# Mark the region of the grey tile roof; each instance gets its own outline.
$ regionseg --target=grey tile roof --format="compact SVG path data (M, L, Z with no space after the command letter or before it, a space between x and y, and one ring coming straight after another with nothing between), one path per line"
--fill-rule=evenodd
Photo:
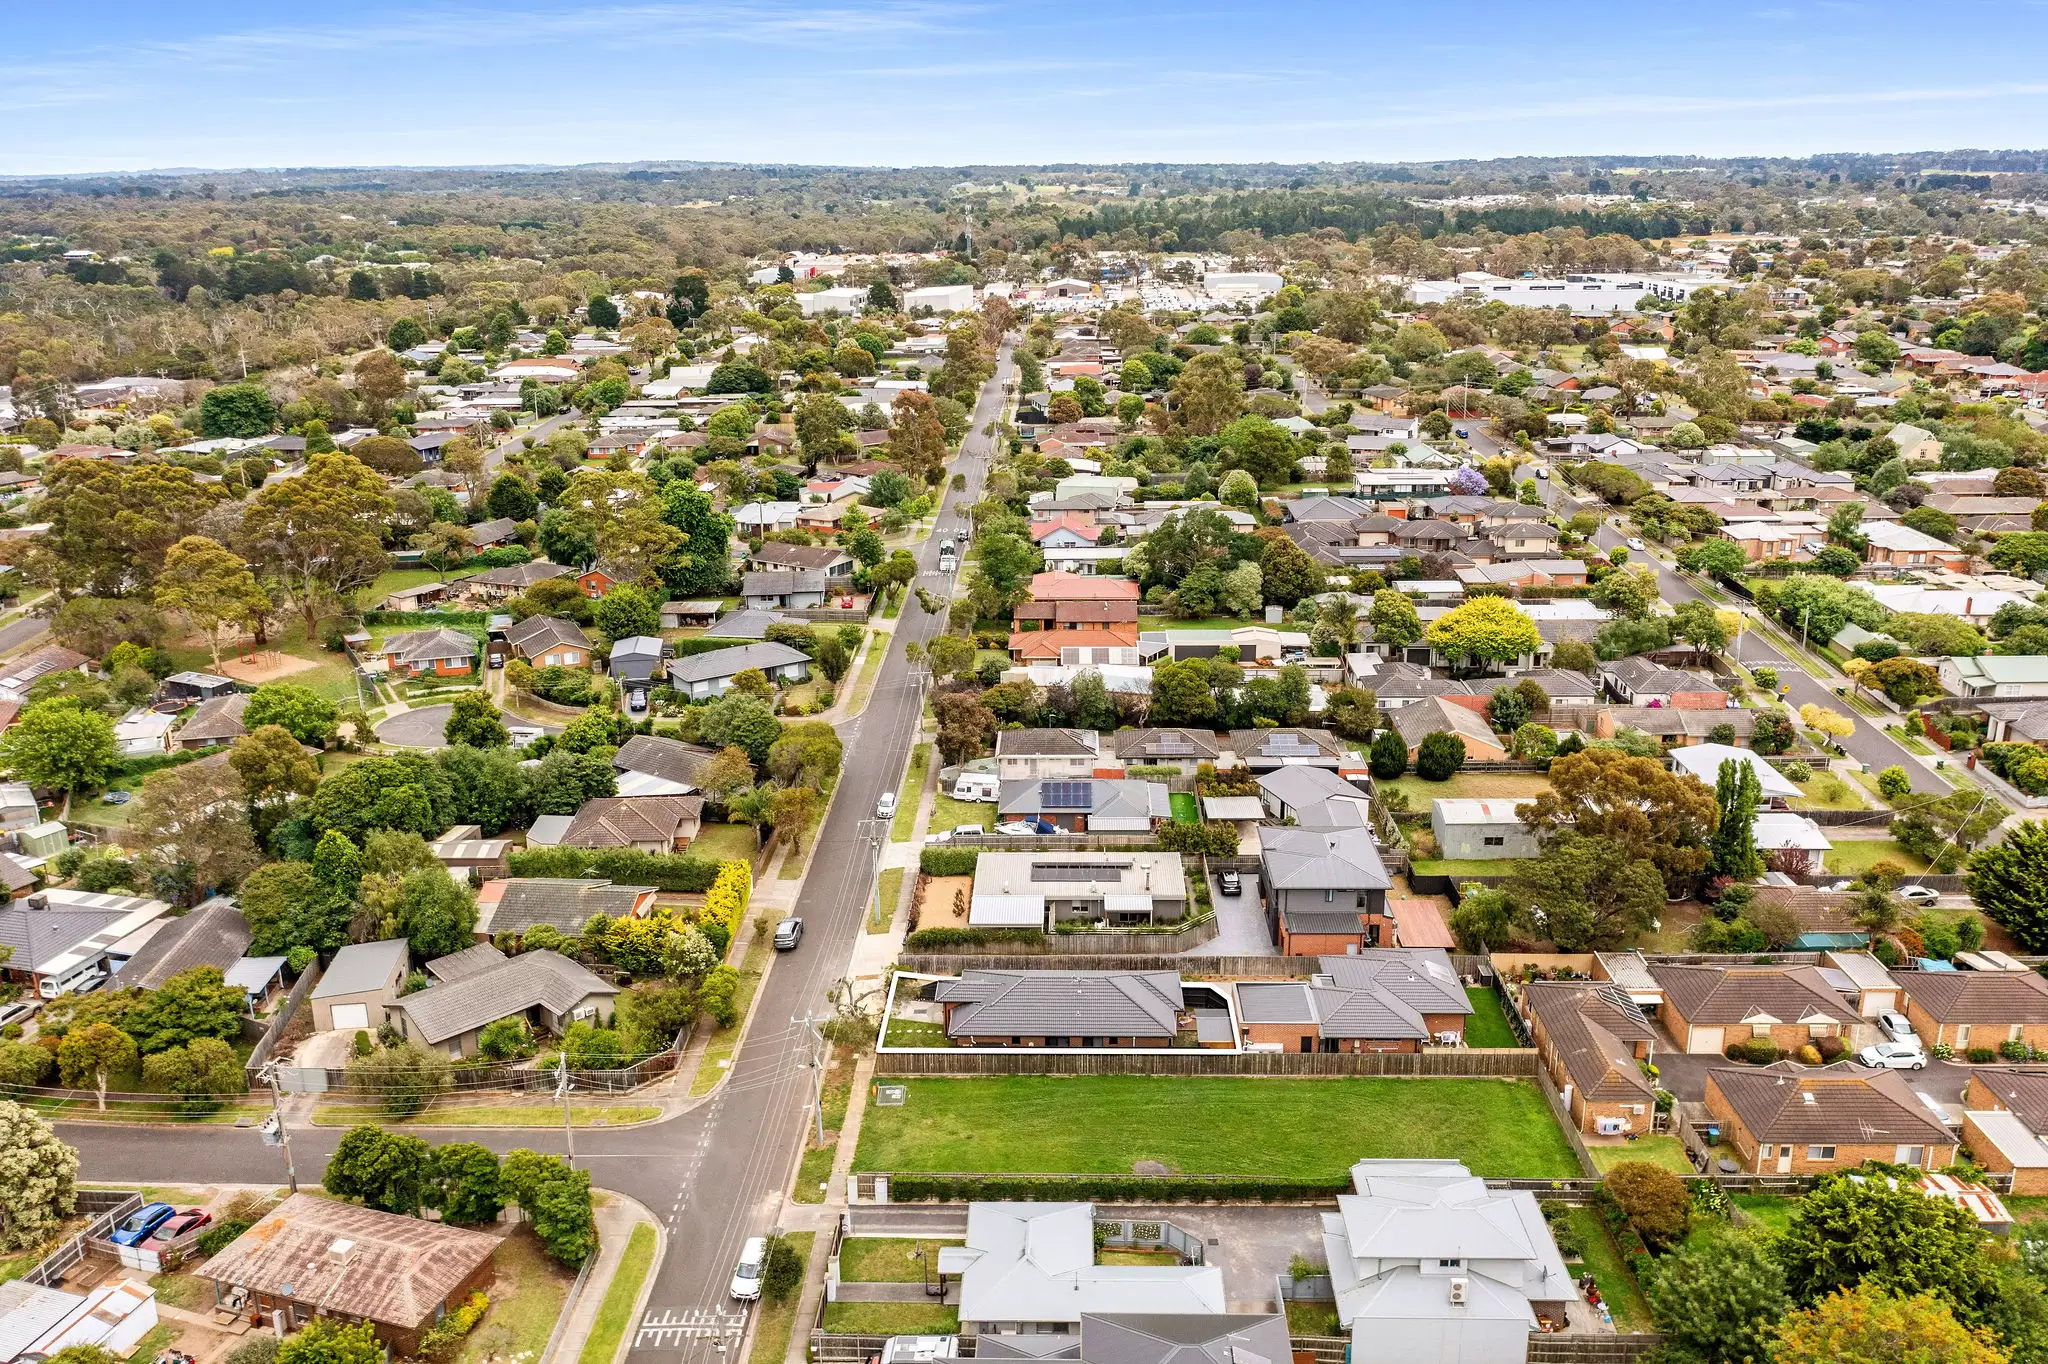
M409 955L409 945L406 939L392 939L368 943L346 945L339 950L312 994L314 999L371 992L384 986L395 970L402 972Z
M427 1044L437 1044L495 1021L540 1006L557 1015L566 1014L590 994L617 995L618 989L579 964L551 951L535 950L401 998L388 1007L402 1011Z
M998 731L996 750L998 757L1017 756L1095 756L1099 751L1099 737L1091 731L1061 728L1027 728Z
M670 847L686 826L694 826L701 818L703 798L689 794L591 798L582 805L559 841L563 846L589 848L621 848L651 841Z
M1365 826L1368 797L1364 791L1327 768L1300 766L1287 766L1259 775L1259 787L1284 805L1300 827L1308 829L1353 829Z
M1274 827L1261 830L1261 854L1268 882L1275 890L1383 890L1391 887L1391 880L1370 833L1362 829L1323 830L1295 827Z
M523 654L539 654L552 647L574 646L587 651L590 645L589 637L576 622L562 618L543 616L532 616L505 631L506 642Z
M1132 1313L1128 1314L1084 1314L1081 1320L1081 1358L1092 1364L1250 1364L1254 1360L1285 1364L1292 1356L1286 1318L1276 1313L1183 1314L1165 1313ZM1001 1341L1016 1338L983 1336L978 1341L977 1355L986 1353L980 1346L990 1339Z
M948 1035L1066 1035L1172 1037L1183 1001L1180 977L1176 971L1113 971L991 970L969 969L957 981L940 981L935 992L938 1000L959 1005L948 1014Z
M534 583L574 573L573 568L544 561L534 561L524 564L507 566L484 571L464 580L468 585L504 588L523 589Z
M477 648L475 639L466 632L445 628L400 633L387 637L377 654L390 657L394 664L409 664L451 659L475 659Z
M14 971L36 971L127 916L127 910L112 908L69 908L54 906L41 912L28 909L20 899L0 910L0 943L15 949L7 964Z
M702 638L759 640L765 638L767 627L780 623L801 623L776 611L754 608L744 608L727 613L703 632Z
M515 878L507 880L491 915L490 928L493 933L508 930L518 932L544 922L564 932L578 933L592 916L601 912L615 918L630 914L635 904L651 887L623 886L597 878Z
M1141 765L1154 762L1213 761L1220 754L1221 746L1214 732L1184 728L1144 728L1117 731L1110 739L1116 755L1128 762Z
M250 699L249 694L238 692L212 698L200 703L175 736L180 743L204 742L211 743L228 743L249 733L241 719Z
M1532 982L1525 987L1531 1012L1542 1026L1544 1044L1561 1062L1580 1093L1591 1102L1645 1102L1654 1098L1653 1087L1635 1063L1634 1044L1639 1041L1655 1044L1658 1036L1640 1007L1631 1002L1625 989L1615 983L1561 982Z
M767 569L812 570L822 571L851 558L847 551L836 545L799 545L767 542L750 555L751 560Z
M224 972L246 953L252 937L248 923L233 900L216 896L179 918L167 920L119 971L119 985L155 989L177 973L198 966L214 966Z
M427 972L438 981L446 983L472 976L507 960L506 954L487 941L462 950L430 961L426 965Z
M705 766L716 754L710 750L692 746L677 740L651 735L636 735L629 738L613 757L614 770L644 773L682 784L696 786Z
M1371 949L1354 956L1321 958L1321 974L1307 981L1241 983L1237 988L1240 1010L1247 1023L1315 1024L1324 1037L1339 1038L1428 1040L1432 1035L1426 1015L1469 1015L1473 1009L1443 950L1432 949ZM1340 931L1357 931L1356 915L1353 911Z
M516 522L509 518L498 518L477 523L468 527L473 543L486 546L493 545L511 538L516 534Z
M1236 730L1230 732L1230 746L1241 761L1250 765L1309 762L1328 764L1341 760L1346 747L1337 737L1325 731L1299 728Z
M764 642L714 650L668 661L668 674L675 682L690 683L729 678L749 668L767 669L797 664L808 664L809 658L800 651L780 642Z

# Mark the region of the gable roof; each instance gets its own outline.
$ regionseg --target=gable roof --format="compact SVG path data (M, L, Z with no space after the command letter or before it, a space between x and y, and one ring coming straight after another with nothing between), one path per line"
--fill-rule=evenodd
M67 970L83 960L100 956L119 939L168 913L169 906L163 901L123 895L53 888L24 899L0 904L0 942L15 949L7 964L14 971L42 972ZM40 898L48 908L32 909L28 900Z
M319 1304L323 1311L412 1329L430 1323L439 1307L475 1271L490 1260L499 1243L498 1238L478 1232L300 1193L291 1197L208 1260L202 1273L217 1283L237 1285L272 1296ZM353 1248L345 1261L330 1254L337 1241Z
M675 681L689 683L729 678L751 668L768 669L809 663L808 655L780 642L764 641L668 660L668 675Z
M1468 741L1504 749L1505 744L1475 711L1439 696L1432 696L1394 710L1389 717L1405 743L1412 747L1418 746L1433 732L1448 732Z
M665 737L652 735L634 735L613 755L612 764L616 771L640 773L685 786L696 787L706 765L716 756L714 752Z
M588 848L630 847L635 844L652 841L671 846L684 827L700 819L704 798L694 795L645 795L592 798L584 803L558 841L561 846Z
M1347 752L1345 744L1334 735L1324 730L1287 727L1229 731L1230 747L1243 763L1268 762L1289 765L1318 764L1334 759L1342 762Z
M1260 775L1257 780L1260 788L1287 807L1299 827L1307 829L1350 829L1368 827L1369 798L1365 792L1330 769L1291 764Z
M467 585L523 589L535 583L570 574L576 571L569 567L545 561L531 561L523 564L504 566L483 571L463 580Z
M193 967L212 966L224 972L246 953L253 937L247 921L233 899L218 895L179 918L164 921L153 936L119 969L118 985L157 989L173 976Z
M400 633L387 637L383 644L372 652L377 656L388 657L394 665L407 665L451 659L474 659L477 650L474 638L464 632L446 627L426 630Z
M1126 762L1141 765L1154 761L1171 762L1192 760L1213 762L1220 754L1221 749L1214 732L1187 728L1143 728L1118 731L1110 737L1115 753Z
M482 942L457 952L429 961L425 968L430 976L439 981L448 982L466 978L493 967L509 959L504 952L488 942Z
M590 643L588 636L576 622L563 618L544 616L533 616L510 627L505 633L506 642L521 652L530 654L544 652L547 648L568 645L588 650Z
M750 571L742 576L740 595L744 598L825 592L829 585L827 572L823 569L773 568Z
M1260 830L1261 855L1267 881L1276 890L1386 890L1392 883L1371 834L1362 828L1327 830L1298 827L1274 827Z
M534 950L459 975L454 979L405 996L386 1006L401 1011L423 1040L432 1046L537 1006L559 1016L567 1013L591 994L616 995L620 990L579 964L552 951Z
M1164 783L1139 779L1082 778L1076 779L1051 779L1030 778L1004 780L999 786L998 815L1035 815L1043 813L1084 813L1091 819L1168 819L1171 813L1168 788Z
M249 693L236 692L203 700L175 735L181 743L227 743L249 733L241 719L251 698Z
M1089 1364L1286 1364L1292 1354L1285 1318L1277 1313L1239 1313L1216 1314L1144 1313L1083 1314L1079 1357ZM977 1357L998 1357L1003 1344L1031 1338L986 1335L977 1338Z
M958 980L938 982L934 995L940 1002L957 1004L947 1018L948 1035L1061 1035L1173 1037L1183 1002L1181 980L1177 971L1092 971L967 969Z
M1754 1138L1759 1142L1830 1143L1845 1145L1954 1145L1957 1139L1916 1101L1902 1077L1895 1071L1810 1070L1789 1061L1758 1068L1713 1068L1707 1074Z
M765 541L760 548L749 554L751 560L766 567L796 570L826 570L851 558L847 551L837 545L799 545Z
M998 757L1037 756L1093 757L1099 753L1099 736L1093 731L1068 728L1029 728L999 731L996 737L996 753Z
M1987 1088L2035 1134L2048 1133L2048 1072L2004 1068L1972 1067L1972 1075Z
M1634 1042L1657 1043L1657 1034L1645 1015L1620 985L1561 982L1531 982L1524 990L1532 1013L1543 1028L1545 1039L1582 1096L1591 1102L1653 1102L1654 1088L1635 1063Z
M1030 595L1032 600L1136 600L1140 597L1139 584L1131 579L1053 571L1036 573L1031 580Z

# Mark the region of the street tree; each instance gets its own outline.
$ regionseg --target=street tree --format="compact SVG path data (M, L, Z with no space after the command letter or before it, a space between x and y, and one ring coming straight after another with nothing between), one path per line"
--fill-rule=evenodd
M76 1180L79 1168L78 1152L59 1139L51 1125L33 1111L13 1101L0 1101L0 1251L17 1252L46 1243L76 1208Z
M433 1172L432 1151L421 1138L387 1131L369 1123L351 1127L339 1141L322 1175L322 1187L336 1198L361 1201L364 1206L391 1213L416 1214L423 1206ZM350 1067L352 1079L356 1068Z
M279 581L302 618L307 638L314 639L319 618L325 610L346 608L355 589L367 585L389 565L379 530L395 508L384 481L352 456L338 452L311 456L303 474L260 489L250 501L241 526L242 547L247 557Z
M92 1087L96 1092L99 1112L104 1113L108 1082L113 1075L136 1068L139 1058L136 1043L127 1033L104 1021L68 1030L58 1045L57 1056L60 1077L65 1085L72 1088Z

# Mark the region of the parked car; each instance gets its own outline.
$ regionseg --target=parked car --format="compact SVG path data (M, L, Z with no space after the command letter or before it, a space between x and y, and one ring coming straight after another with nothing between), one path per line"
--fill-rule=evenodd
M1917 1043L1911 1045L1895 1041L1878 1043L1859 1052L1857 1058L1861 1064L1873 1068L1923 1070L1928 1059Z
M760 1299L762 1273L766 1252L765 1237L752 1237L745 1242L729 1286L730 1297L738 1300L751 1302Z
M0 1029L12 1024L23 1024L39 1010L40 1001L33 998L24 998L11 1003L0 1009Z
M897 793L893 791L885 791L879 796L876 806L876 817L881 818L892 818L896 812L898 802Z
M1844 879L1833 882L1817 888L1825 892L1834 893L1847 892L1854 888L1854 881Z
M105 794L102 799L104 804L117 806L127 804L132 798L132 793L124 791L116 791Z
M1223 870L1218 877L1218 886L1222 895L1228 897L1239 897L1242 892L1242 885L1240 873L1235 870Z
M1939 897L1939 892L1931 888L1920 885L1908 885L1900 888L1897 892L1899 898L1913 905L1926 906L1935 904Z
M926 843L941 843L946 842L957 836L965 837L980 836L990 831L984 826L971 824L956 826L951 829L927 834Z
M1908 1019L1899 1013L1892 1011L1886 1011L1878 1014L1876 1018L1877 1025L1891 1041L1916 1047L1921 1045L1920 1040Z
M136 1246L153 1234L157 1228L176 1213L176 1209L167 1203L150 1203L124 1219L115 1229L109 1239L119 1246Z
M150 1240L167 1243L211 1224L213 1220L210 1214L198 1208L189 1208L175 1214L160 1224L151 1235Z
M800 943L804 929L803 919L798 916L792 916L781 921L775 926L773 944L777 951L793 950Z

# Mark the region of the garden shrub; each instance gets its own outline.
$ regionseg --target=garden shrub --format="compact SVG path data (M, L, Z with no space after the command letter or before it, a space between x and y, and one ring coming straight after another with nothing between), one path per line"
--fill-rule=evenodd
M430 1359L443 1358L473 1330L488 1308L489 1300L486 1294L475 1291L461 1305L423 1332L418 1343L418 1355Z
M1756 1064L1767 1064L1777 1061L1783 1054L1780 1048L1768 1037L1753 1037L1743 1044L1745 1059Z
M1809 781L1813 774L1810 765L1802 761L1794 761L1785 765L1781 773L1789 780L1796 783L1803 784Z
M2022 1062L2031 1059L2033 1049L2022 1040L2010 1039L2000 1044L1998 1049L2000 1056L2007 1061Z
M1981 1064L1990 1062L1998 1058L1996 1050L1990 1047L1970 1047L1965 1054L1968 1061Z
M574 707L588 707L600 699L598 686L590 670L563 666L549 666L533 670L530 689L535 696L556 704Z
M1813 1045L1823 1062L1832 1062L1843 1056L1847 1050L1847 1044L1837 1037L1825 1037L1816 1040Z
M920 854L920 872L930 876L955 876L972 875L976 868L979 850L971 848L926 847Z
M652 854L623 849L528 848L509 854L510 874L516 877L580 878L593 876L626 885L650 885L673 893L707 893L727 863L685 854Z
M202 1255L210 1257L218 1253L247 1230L254 1223L244 1220L232 1220L218 1223L201 1234L196 1243L198 1250Z

